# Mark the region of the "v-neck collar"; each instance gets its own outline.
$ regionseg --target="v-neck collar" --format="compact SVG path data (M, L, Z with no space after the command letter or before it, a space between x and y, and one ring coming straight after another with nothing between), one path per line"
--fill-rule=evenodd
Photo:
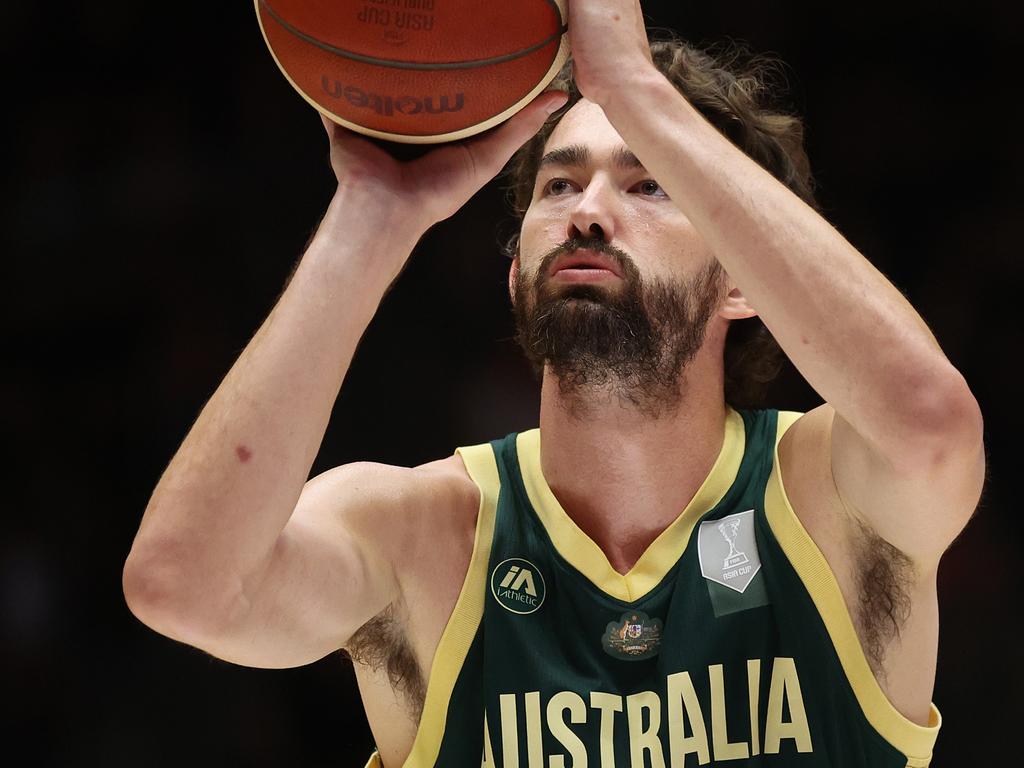
M628 573L620 574L613 568L602 550L566 513L550 488L541 471L539 428L519 433L516 439L516 448L523 482L529 500L561 556L603 592L625 602L632 602L641 598L659 584L684 551L696 522L722 499L735 480L744 452L745 428L742 416L731 407L727 407L724 439L720 452L707 477L680 515L653 541Z

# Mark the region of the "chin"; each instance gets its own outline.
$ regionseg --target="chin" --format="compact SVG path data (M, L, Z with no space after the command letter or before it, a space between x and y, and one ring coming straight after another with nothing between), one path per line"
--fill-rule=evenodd
M611 297L612 292L601 286L589 284L567 284L563 290L556 290L555 294L564 299L570 299L598 303L606 303Z

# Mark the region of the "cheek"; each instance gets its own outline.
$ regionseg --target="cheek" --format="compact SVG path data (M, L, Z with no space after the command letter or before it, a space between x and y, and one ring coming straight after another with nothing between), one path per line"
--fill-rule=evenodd
M707 243L686 219L670 223L653 223L646 239L652 247L651 253L652 259L659 271L670 273L675 277L690 275L700 269L709 261L715 260Z
M532 208L525 213L520 229L520 246L521 252L530 252L532 243L535 238L538 227L537 217Z
M557 250L565 243L566 237L564 225L557 222L541 221L535 218L532 222L524 222L521 229L519 246L520 250L519 280L532 285L542 264L553 252Z
M521 230L521 237L524 249L531 253L537 250L547 250L562 243L564 239L564 219L530 209L524 217Z

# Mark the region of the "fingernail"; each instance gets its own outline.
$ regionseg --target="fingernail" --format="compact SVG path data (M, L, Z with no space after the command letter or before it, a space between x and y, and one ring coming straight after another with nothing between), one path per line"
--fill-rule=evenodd
M552 114L566 104L568 100L568 94L563 92L556 98L550 101L545 107L548 114Z

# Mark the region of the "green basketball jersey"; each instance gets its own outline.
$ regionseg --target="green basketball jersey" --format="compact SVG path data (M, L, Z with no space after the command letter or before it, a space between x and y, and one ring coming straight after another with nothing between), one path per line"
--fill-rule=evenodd
M933 705L928 728L912 723L890 704L870 671L833 573L789 505L779 472L777 443L798 412L728 410L724 442L714 467L690 503L625 575L614 570L599 547L578 528L559 503L541 473L539 429L513 434L487 444L457 449L481 494L475 545L463 588L438 646L430 672L423 715L406 768L685 768L708 765L835 768L921 768L929 763L941 718Z

